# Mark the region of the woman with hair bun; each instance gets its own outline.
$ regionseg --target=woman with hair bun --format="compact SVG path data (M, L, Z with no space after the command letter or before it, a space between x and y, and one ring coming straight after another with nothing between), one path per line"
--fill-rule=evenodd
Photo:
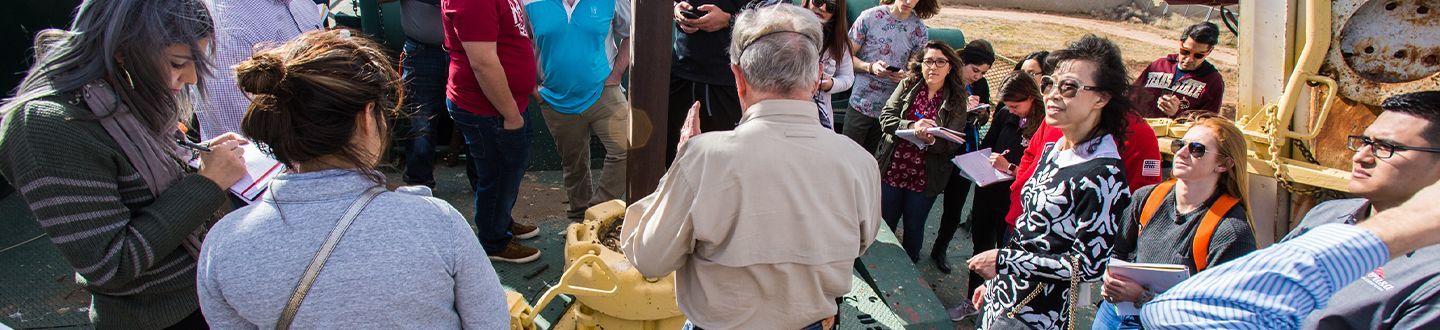
M373 169L379 162L390 132L387 124L401 105L400 78L389 58L377 43L343 30L309 32L277 48L261 52L235 66L240 88L254 97L242 123L241 129L291 170L273 179L262 201L229 214L214 227L203 247L198 268L199 296L207 321L219 328L271 328L292 325L297 328L508 328L509 317L504 292L492 267L465 219L445 201L431 197L428 187L418 186L387 190L383 175Z

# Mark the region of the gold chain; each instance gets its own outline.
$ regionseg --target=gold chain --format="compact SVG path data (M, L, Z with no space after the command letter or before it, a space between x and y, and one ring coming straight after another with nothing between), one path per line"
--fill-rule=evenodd
M1267 134L1269 158L1265 160L1274 170L1274 177L1279 185L1291 193L1303 195L1313 195L1323 190L1316 188L1304 188L1296 186L1289 177L1287 167L1281 163L1280 148L1280 139L1281 131L1277 114L1278 109L1278 105L1272 104L1265 106L1263 115L1266 121L1264 128Z
M1078 302L1079 280L1079 276L1078 272L1080 271L1078 256L1072 256L1070 259L1072 267L1072 275L1070 280L1069 301L1069 306L1068 310L1069 320L1067 327L1070 330L1074 330L1074 325L1076 321L1076 309ZM1038 293L1044 289L1046 283L1039 283L1031 293L1005 315L1009 318L1015 319L1021 308L1026 305L1038 295Z

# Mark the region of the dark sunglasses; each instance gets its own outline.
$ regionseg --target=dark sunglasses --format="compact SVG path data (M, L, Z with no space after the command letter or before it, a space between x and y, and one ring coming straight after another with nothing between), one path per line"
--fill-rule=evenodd
M1210 52L1196 52L1187 48L1181 47L1179 50L1179 54L1182 56L1188 56L1192 57L1197 60L1205 58Z
M1180 140L1182 139L1177 139L1171 141L1171 147L1172 155L1177 154L1182 150L1188 147L1191 155L1195 158L1201 158L1205 156L1208 150L1208 148L1203 144L1199 142Z
M1057 81L1054 77L1048 76L1042 77L1040 86L1041 88L1042 94L1049 94L1058 84L1061 95L1067 98L1075 97L1080 90L1095 90L1096 86L1089 86L1081 84L1078 80L1070 79L1066 79L1060 80L1057 85Z
M1383 141L1378 141L1366 136L1356 135L1347 136L1347 148L1353 151L1359 152L1361 148L1369 146L1372 154L1379 159L1387 159L1392 157L1396 151L1412 150L1433 153L1440 153L1440 148L1428 147L1419 147L1400 145Z
M828 13L834 14L837 8L837 0L807 0L810 5L811 6L819 8Z

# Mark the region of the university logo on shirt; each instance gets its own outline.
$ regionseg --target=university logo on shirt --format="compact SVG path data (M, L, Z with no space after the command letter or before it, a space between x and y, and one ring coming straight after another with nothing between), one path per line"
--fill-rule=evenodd
M1169 90L1181 95L1198 99L1207 87L1206 83L1193 79L1186 79L1173 86L1171 84L1174 80L1174 73L1164 72L1150 72L1147 77L1145 87L1163 90ZM1182 109L1187 108L1183 104Z
M1371 272L1364 277L1365 282L1380 291L1389 291L1394 289L1393 285L1384 279L1384 272L1383 267L1380 267Z
M519 0L507 0L508 5L509 4L512 16L512 19L519 34L527 38L532 38L527 28L527 23L523 5Z

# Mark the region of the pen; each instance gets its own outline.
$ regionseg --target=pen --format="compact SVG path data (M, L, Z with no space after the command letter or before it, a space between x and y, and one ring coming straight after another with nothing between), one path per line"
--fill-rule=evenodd
M183 138L177 138L177 144L183 147L197 151L202 152L211 152L212 150L205 146L195 143Z

